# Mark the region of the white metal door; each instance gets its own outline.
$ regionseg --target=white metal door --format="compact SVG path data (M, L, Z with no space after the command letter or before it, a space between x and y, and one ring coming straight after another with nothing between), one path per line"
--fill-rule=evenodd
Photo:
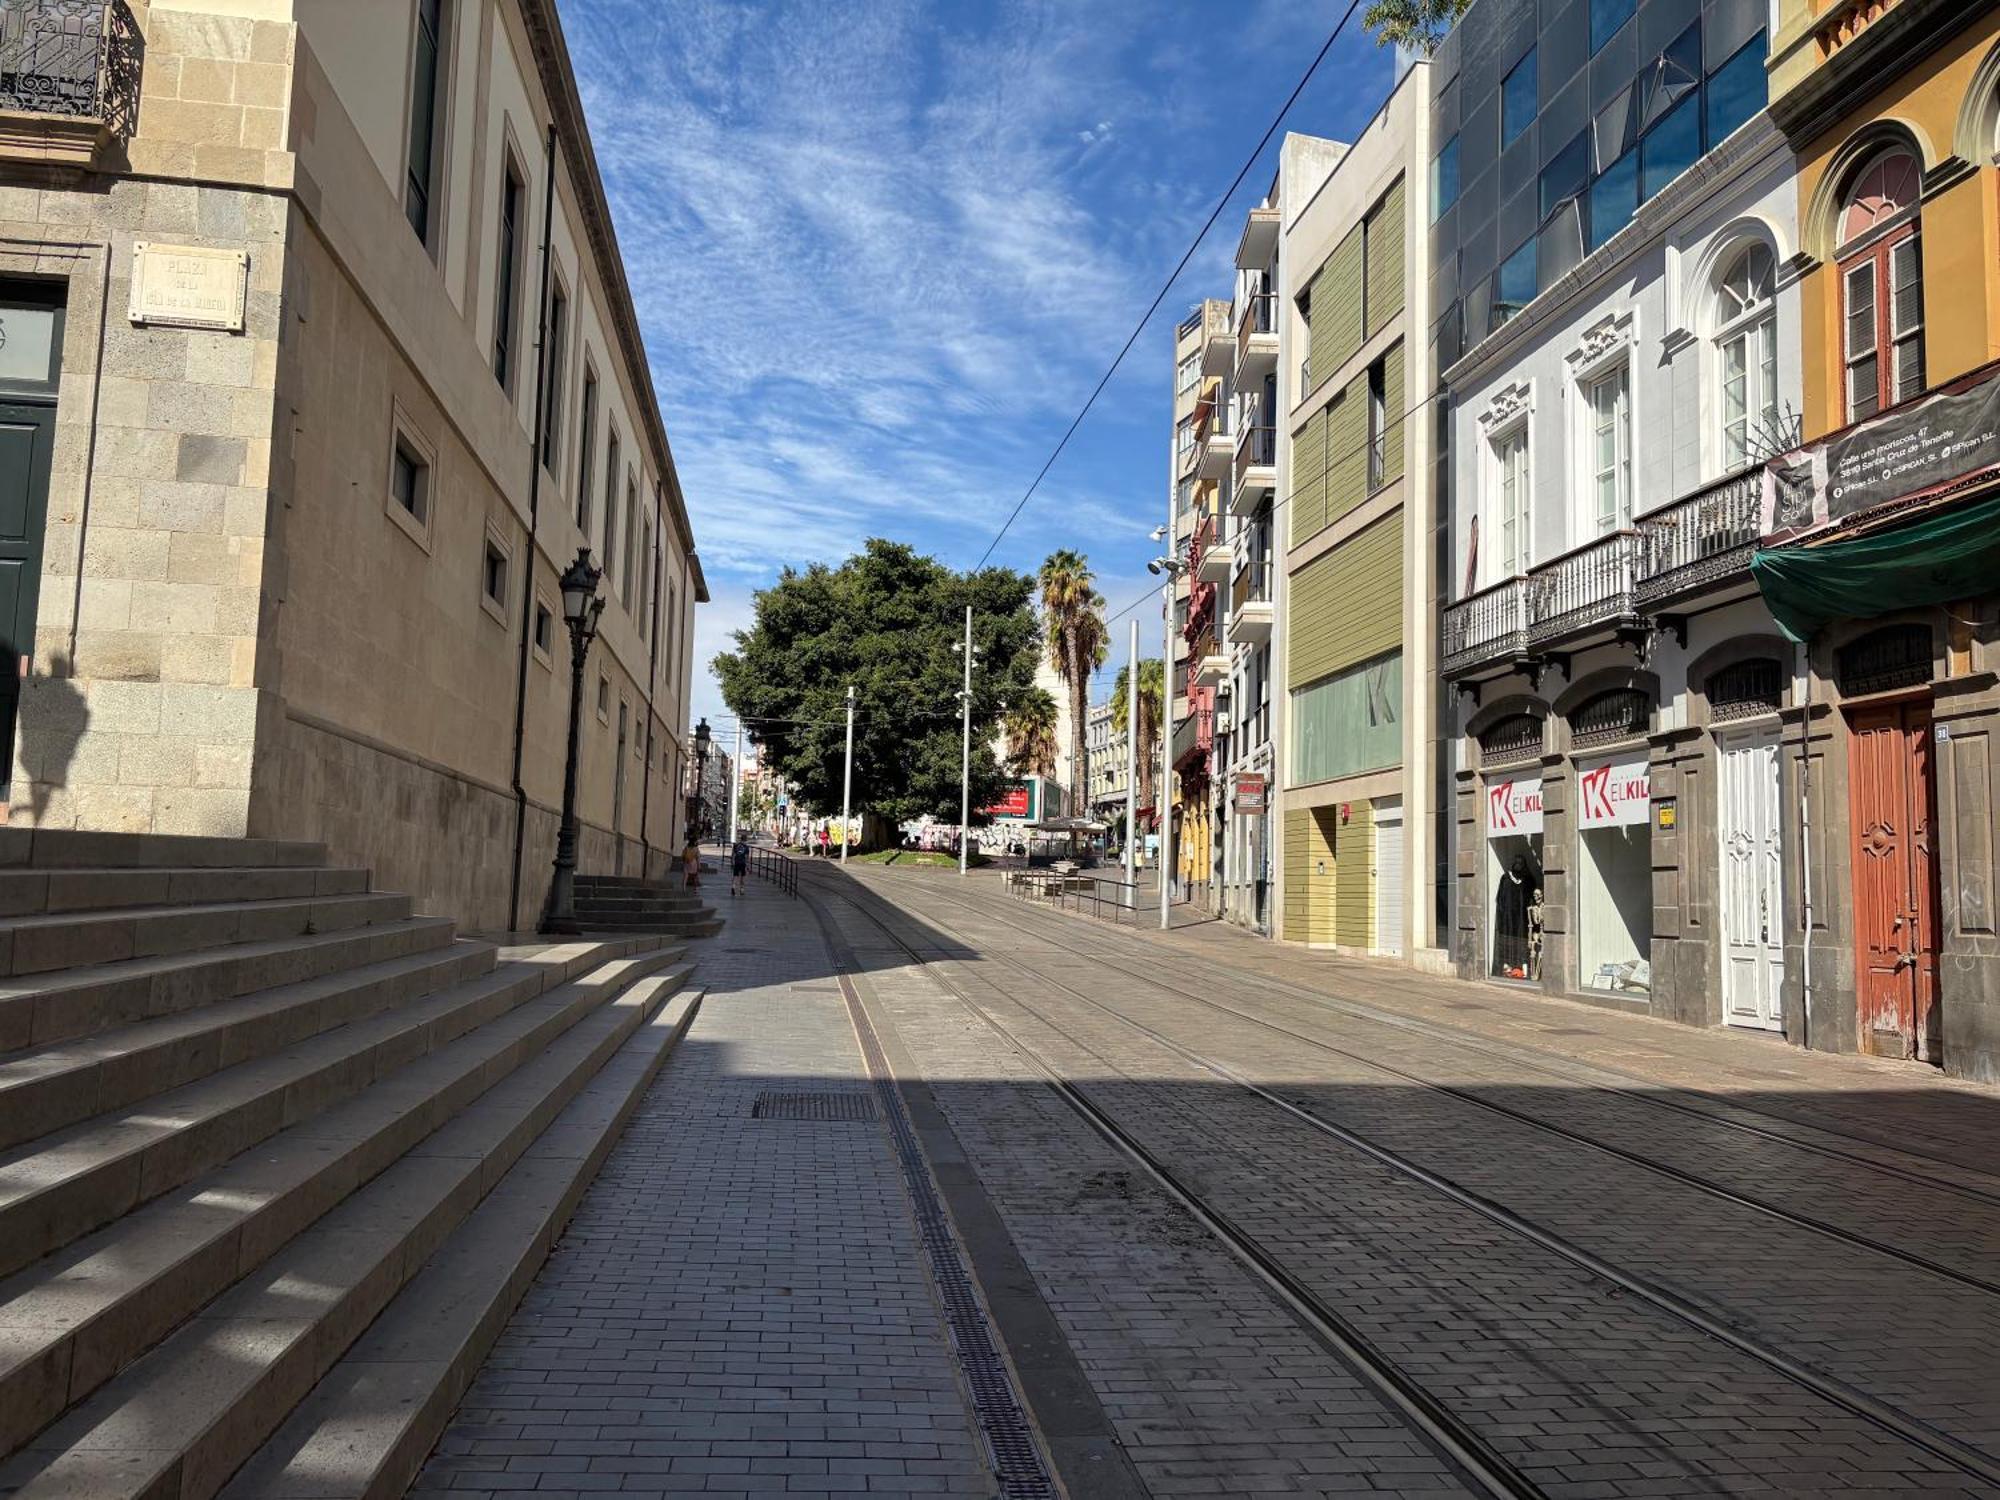
M1375 892L1376 906L1375 921L1376 951L1400 956L1404 951L1404 831L1400 798L1377 801L1374 808Z
M1719 784L1723 958L1723 1012L1726 1023L1774 1030L1782 1028L1781 987L1783 974L1779 797L1779 741L1775 730L1760 730L1721 739Z

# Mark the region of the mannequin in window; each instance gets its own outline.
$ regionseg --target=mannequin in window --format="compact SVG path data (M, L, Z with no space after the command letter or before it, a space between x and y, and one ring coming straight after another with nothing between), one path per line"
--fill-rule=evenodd
M1528 938L1527 979L1538 982L1542 976L1542 961L1544 930L1544 893L1538 884L1533 891L1527 908Z
M1501 876L1495 893L1494 960L1493 971L1497 976L1521 979L1530 978L1529 913L1531 900L1539 895L1541 872L1527 854L1516 854Z

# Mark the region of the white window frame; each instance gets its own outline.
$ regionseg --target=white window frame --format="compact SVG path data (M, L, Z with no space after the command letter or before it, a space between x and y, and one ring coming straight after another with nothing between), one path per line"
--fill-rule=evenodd
M1583 332L1575 348L1565 357L1569 378L1566 404L1569 408L1569 494L1565 511L1569 533L1562 546L1574 546L1630 528L1640 511L1635 414L1640 402L1637 324L1630 310L1610 314ZM1598 396L1608 382L1623 379L1622 413L1614 434L1612 512L1607 519L1600 500L1600 483L1605 472L1599 447Z
M1580 385L1583 446L1579 491L1587 506L1584 530L1594 537L1609 535L1632 524L1633 505L1632 447L1632 373L1629 361L1617 361L1597 371ZM1607 425L1610 447L1606 449Z
M1533 563L1533 472L1530 422L1526 413L1488 435L1485 448L1488 477L1486 492L1492 502L1481 509L1492 516L1492 537L1481 536L1480 586L1487 588L1528 572ZM1510 519L1517 534L1511 557L1505 545ZM1510 469L1516 471L1512 486L1513 514L1508 514Z
M507 605L513 582L514 549L500 530L490 520L484 525L477 585L481 609L496 623L505 628L508 622ZM485 588L489 550L501 560L500 595L496 598Z

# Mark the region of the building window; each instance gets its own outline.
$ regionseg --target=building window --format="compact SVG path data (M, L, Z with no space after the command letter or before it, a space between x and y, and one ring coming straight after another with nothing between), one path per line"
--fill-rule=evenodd
M1773 308L1776 263L1770 248L1758 242L1744 248L1728 266L1717 289L1723 472L1731 474L1744 467L1753 455L1766 456L1773 449L1778 431L1775 323Z
M1587 130L1579 133L1549 158L1539 177L1540 211L1545 221L1560 204L1582 192L1588 178L1590 159L1590 138Z
M632 603L632 584L636 569L635 550L638 539L637 516L637 481L628 473L626 487L624 523L625 555L620 569L619 594L621 604L629 613Z
M1492 307L1492 327L1497 327L1522 310L1532 301L1537 291L1536 243L1531 236L1508 255L1495 274L1495 290Z
M1725 723L1776 712L1780 707L1784 676L1782 664L1776 659L1756 658L1724 668L1708 677L1705 689L1712 723Z
M1886 625L1839 649L1836 658L1836 679L1842 695L1851 696L1890 691L1926 684L1932 679L1934 665L1932 629L1924 623Z
M1588 419L1588 476L1594 503L1593 526L1599 536L1628 525L1631 513L1631 457L1629 368L1624 364L1591 382L1586 388Z
M506 604L510 558L508 549L490 527L484 535L480 582L480 602L486 613L503 627L507 621Z
M1180 361L1177 371L1176 394L1183 394L1193 388L1199 380L1200 366L1200 354L1191 353Z
M1180 421L1176 429L1176 452L1177 460L1185 460L1194 445L1194 419L1190 415Z
M1636 0L1590 0L1590 49L1593 55L1605 45L1634 14Z
M1521 135L1534 120L1538 109L1537 50L1532 47L1505 77L1501 93L1501 126L1500 143L1503 149Z
M595 436L598 406L598 382L594 373L586 366L583 384L579 435L580 465L576 506L576 523L587 539L591 526L591 502L594 476Z
M1919 198L1919 173L1914 156L1901 148L1889 150L1863 166L1843 203L1839 233L1844 309L1844 355L1848 420L1858 421L1923 391L1924 369L1921 258L1915 211Z
M1431 209L1430 218L1434 222L1453 206L1458 196L1459 188L1459 140L1455 134L1437 153L1431 164Z
M1629 149L1608 167L1589 187L1586 252L1596 250L1630 222L1638 203L1638 153Z
M532 638L533 649L546 662L552 658L553 636L553 612L546 602L538 599L535 607Z
M1386 470L1385 436L1388 422L1386 407L1386 361L1378 360L1368 368L1368 487L1371 492L1382 486Z
M441 45L443 30L442 0L417 0L410 118L407 145L405 204L407 218L420 241L428 247L432 243L434 182L436 177Z
M403 435L398 434L392 457L391 498L419 527L427 524L429 512L431 472L429 463Z
M596 712L600 722L608 722L609 718L610 690L608 678L600 673L597 686L596 701Z
M520 215L524 191L521 178L510 159L503 166L497 258L496 298L493 343L493 367L496 378L505 390L512 390L516 358L515 341L516 305L518 292Z
M603 540L601 564L605 574L604 583L608 595L613 584L618 540L617 490L619 477L621 448L617 432L613 429L608 441L607 473L604 498L605 512L605 534Z
M1714 71L1706 84L1707 144L1712 150L1766 106L1768 90L1766 63L1766 32L1760 32Z
M1528 427L1524 423L1493 441L1496 533L1493 555L1493 582L1525 572L1529 560L1530 524Z
M559 283L552 287L546 335L548 342L545 371L546 380L541 455L544 466L553 474L559 451L566 375L567 299Z
M1648 132L1640 144L1639 189L1640 201L1648 201L1694 164L1701 154L1701 102L1697 88L1689 84L1690 92L1669 110Z

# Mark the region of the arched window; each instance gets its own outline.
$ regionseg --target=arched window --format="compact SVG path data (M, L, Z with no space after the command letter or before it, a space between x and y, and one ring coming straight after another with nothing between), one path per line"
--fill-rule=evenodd
M1504 763L1540 755L1543 746L1544 728L1542 717L1524 713L1507 716L1494 723L1479 738L1482 762L1486 764Z
M1769 246L1755 241L1742 249L1728 264L1717 285L1717 341L1721 391L1721 440L1724 473L1735 473L1754 458L1767 458L1777 445L1778 419L1774 302L1775 259Z
M1893 146L1862 164L1842 202L1838 241L1844 320L1843 351L1849 421L1863 420L1883 408L1919 394L1924 385L1922 278L1916 209L1920 194L1920 169L1912 152Z

